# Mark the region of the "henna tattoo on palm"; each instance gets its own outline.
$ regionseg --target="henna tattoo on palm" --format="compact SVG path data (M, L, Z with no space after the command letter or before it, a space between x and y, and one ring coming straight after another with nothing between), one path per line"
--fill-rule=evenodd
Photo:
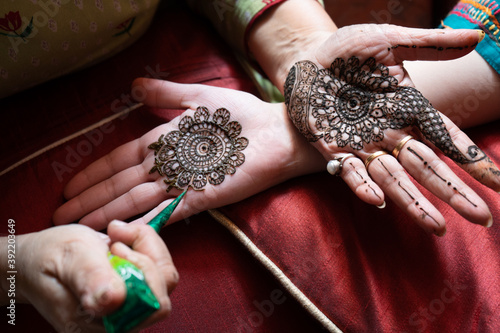
M353 150L362 150L365 144L383 141L384 131L388 129L397 130L412 126L418 127L423 136L454 161L461 164L477 162L488 157L476 146L470 146L465 156L455 145L439 113L416 88L399 86L397 79L390 75L387 67L382 64L377 64L374 58L370 58L361 64L357 57L351 57L347 61L338 57L328 69L320 69L310 61L298 61L290 71L285 84L285 101L289 115L296 127L309 141L314 142L323 139L327 143L335 142L338 147L349 147ZM315 124L311 127L310 119L312 115Z
M179 131L172 131L165 135L161 135L157 142L152 143L148 148L154 149L155 163L150 173L157 172L167 178L163 181L168 185L167 192L172 188L182 189L189 186L196 190L202 190L209 183L213 185L221 184L224 180L226 175L231 175L236 172L236 168L244 163L245 156L241 151L248 147L249 140L239 136L242 130L240 123L236 121L230 121L230 112L226 109L220 108L211 116L206 107L198 107L193 117L184 116L178 124Z

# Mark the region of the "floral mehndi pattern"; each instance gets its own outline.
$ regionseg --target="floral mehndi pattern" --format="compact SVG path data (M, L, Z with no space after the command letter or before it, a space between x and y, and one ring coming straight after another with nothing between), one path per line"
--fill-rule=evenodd
M351 57L347 61L338 57L328 69L320 69L311 61L302 61L295 64L290 71L285 84L285 100L290 118L302 134L312 143L322 138L326 143L335 143L338 147L353 151L360 151L367 143L383 141L384 131L388 129L397 130L412 126L417 126L423 136L457 163L466 164L479 161L488 157L476 146L469 147L466 156L455 145L439 113L416 88L399 86L397 79L389 75L388 68L382 64L377 64L374 58L369 58L361 64L357 57Z
M206 107L198 107L193 117L187 115L180 120L178 127L180 129L161 136L157 141L147 147L155 151L155 163L150 173L158 171L159 175L166 176L164 182L168 185L167 192L173 188L182 189L190 186L196 190L201 190L209 183L213 185L221 184L224 180L226 175L231 175L236 172L236 168L244 163L246 157L242 152L248 145L248 140L240 136L242 128L238 121L230 121L230 113L227 109L219 108L211 115Z

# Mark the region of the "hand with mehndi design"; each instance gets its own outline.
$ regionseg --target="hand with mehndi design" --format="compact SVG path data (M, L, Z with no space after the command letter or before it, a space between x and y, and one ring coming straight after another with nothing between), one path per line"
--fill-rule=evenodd
M445 232L445 219L417 189L405 172L409 173L414 179L452 207L469 221L487 226L492 224L491 215L484 201L458 177L450 169L428 146L435 146L480 182L496 191L500 191L500 172L488 157L457 127L433 107L415 88L403 65L403 60L445 60L460 57L472 51L484 35L474 30L431 30L413 29L387 25L359 25L339 29L316 52L315 62L305 60L297 62L290 71L284 89L289 115L299 130L322 154L326 160L339 160L330 163L336 172L342 164L340 175L357 195L366 202L376 205L384 205L384 193L388 196L426 230L442 236ZM356 155L347 158L347 152ZM421 140L410 139L409 135Z
M147 211L152 210L137 222L146 223L181 193L181 189L189 187L189 191L174 212L168 223L177 221L205 210L236 202L291 178L321 170L324 166L323 158L313 147L306 142L290 121L283 103L275 104L266 103L250 94L233 90L199 85L188 85L148 79L137 79L134 84L143 86L147 94L144 103L159 108L188 109L182 115L152 130L142 137L117 148L109 154L90 165L71 180L65 190L65 196L70 200L55 212L53 219L55 224L69 223L76 220L95 229L103 229L111 219L126 219Z

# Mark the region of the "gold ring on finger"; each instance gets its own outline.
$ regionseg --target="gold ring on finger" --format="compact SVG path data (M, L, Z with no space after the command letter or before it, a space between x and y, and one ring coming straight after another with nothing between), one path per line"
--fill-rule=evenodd
M379 157L383 155L389 155L389 153L385 151L378 151L368 156L368 157L365 162L365 167L368 172L368 168L372 161Z
M399 142L395 147L392 152L392 155L397 159L400 153L404 146L409 140L413 139L413 136L409 135L408 135L400 141Z

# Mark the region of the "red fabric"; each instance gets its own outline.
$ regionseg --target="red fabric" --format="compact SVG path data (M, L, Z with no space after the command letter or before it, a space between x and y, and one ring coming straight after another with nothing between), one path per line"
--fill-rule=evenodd
M340 178L330 176L326 172L293 180L223 210L292 280L344 332L500 332L500 326L500 250L500 207L498 194L478 184L455 165L449 163L453 170L484 198L491 210L496 223L489 229L469 223L436 198L432 201L448 220L448 233L442 238L427 235L389 200L384 211L363 203L353 195ZM471 137L498 165L500 161L500 134L498 130L499 122L469 131Z

